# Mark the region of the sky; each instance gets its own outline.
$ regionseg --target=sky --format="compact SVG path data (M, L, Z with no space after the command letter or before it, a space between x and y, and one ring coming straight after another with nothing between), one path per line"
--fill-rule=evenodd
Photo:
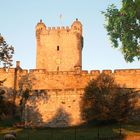
M105 11L108 6L113 3L118 7L122 6L121 5L121 0L0 0L0 32L7 42L9 44L14 46L15 50L13 61L14 66L15 66L16 61L21 61L21 67L24 69L35 69L36 59L36 46L35 27L41 18L47 27L58 26L70 26L74 22L77 17L82 24L83 28L84 46L82 54L82 70L103 70L112 69L110 70L119 69L140 69L140 61L136 61L132 63L126 63L119 49L113 49L105 28L104 29L105 20L104 15L101 14L101 11ZM60 20L60 15L63 17Z

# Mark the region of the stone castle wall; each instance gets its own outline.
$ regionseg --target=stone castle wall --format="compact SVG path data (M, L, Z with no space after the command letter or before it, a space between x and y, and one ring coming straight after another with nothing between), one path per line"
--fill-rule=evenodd
M14 87L14 81L15 69L14 68L9 70L8 74L5 69L0 68L0 81L2 81L6 79L8 79L4 82L4 86L9 87L10 88L11 86L11 88Z
M18 90L18 84L22 77L27 76L28 76L30 81L31 81L32 86L32 90L34 91L28 100L26 106L24 114L24 117L27 124L30 123L33 125L43 126L56 127L61 127L77 125L81 123L82 123L81 112L80 113L81 99L84 92L84 89L90 80L96 78L100 73L104 73L112 75L120 86L128 88L133 88L137 90L140 90L140 69L128 70L114 70L113 72L110 70L105 70L101 72L98 70L93 70L89 72L87 71L81 71L80 73L75 71L63 72L65 71L53 72L49 72L46 70L40 70L34 69L36 70L30 70L29 72L26 70L21 70L17 71L16 82L16 90ZM7 79L4 84L4 86L11 88L15 87L14 86L14 79L15 69L10 69ZM4 70L0 69L0 80L4 79L6 77L6 73ZM138 102L137 105L138 109L140 106L140 102Z
M73 72L75 71L67 72L48 72L45 70L30 70L30 75L32 78L34 77L36 81L33 87L35 89L47 89L47 94L42 96L35 96L31 97L27 104L27 108L31 108L30 107L35 109L34 114L30 113L28 109L26 110L28 115L25 117L27 122L31 122L33 125L37 125L36 123L38 122L38 126L42 126L40 125L51 127L61 127L77 125L82 123L83 122L81 112L81 99L83 95L84 91L84 89L90 80L96 78L100 73L100 71L96 70L92 70L89 74L88 71L81 71L81 73ZM134 88L138 90L140 89L140 70L116 70L113 72L110 70L104 70L103 73L109 74L113 76L118 84L122 87L129 88ZM140 107L140 100L137 105L137 109L138 108ZM35 114L37 115L37 117L30 117L35 115ZM32 120L32 118L36 119L38 120ZM37 111L39 113L37 114L36 113Z
M33 89L73 89L77 88L78 89L84 89L90 80L96 78L100 73L104 73L112 75L115 79L116 83L120 85L120 86L124 86L127 88L131 88L140 89L140 69L129 70L129 69L127 70L114 70L113 72L110 70L104 70L101 72L98 70L93 70L89 72L87 71L82 71L79 73L78 73L75 71L64 72L58 71L60 72L49 72L45 70L31 70L29 71L30 77L35 79L35 82L33 86Z
M34 126L38 126L38 127L42 126L49 127L63 127L72 126L76 125L81 124L82 120L81 115L81 110L80 106L81 98L83 94L83 90L76 90L71 89L67 90L47 90L44 94L43 91L38 95L33 95L37 93L35 93L31 96L30 97L28 101L27 101L25 113L24 114L25 122L27 125L30 124Z

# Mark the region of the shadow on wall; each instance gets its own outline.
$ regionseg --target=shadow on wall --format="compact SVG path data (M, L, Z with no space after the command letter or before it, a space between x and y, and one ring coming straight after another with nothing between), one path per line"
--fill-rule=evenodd
M21 76L19 77L18 84L18 90L15 98L18 98L19 100L19 107L21 120L23 123L24 119L23 121L25 106L27 101L30 96L31 96L32 92L32 88L34 85L34 84L36 81L35 75L32 74L30 77L28 73L23 74L25 73L22 73L23 71L21 70Z
M13 100L13 91L14 93L13 89L9 88L2 86L4 87L0 87L0 120L3 120L16 117L17 114L16 113L17 108Z
M25 107L23 114L25 116L23 116L25 123L26 127L67 127L69 126L71 121L70 114L69 114L61 107L56 110L56 109L50 111L48 107L47 103L49 99L48 94L46 90L41 90L37 91L37 90L32 93L32 94L28 99L26 104ZM45 120L44 121L44 117L47 117L49 118L45 118Z
M139 132L139 128L138 124L140 124L140 91L135 89L129 89L124 86L125 87L120 87L120 86L116 84L114 78L106 74L101 74L96 78L98 79L91 80L87 86L84 91L84 94L81 101L81 116L85 123L85 125L92 126L97 126L99 131L100 130L100 126L108 127L112 127L113 125L111 124L115 124L116 128L111 128L112 134L115 136L121 136L123 140L124 139L126 130L127 131L132 131L132 133L137 133ZM134 129L134 125L126 125L136 122L135 128ZM97 134L99 135L102 133L100 132Z
M128 89L125 87L123 87L123 88L116 84L114 78L106 74L100 74L95 80L91 80L88 85L85 89L83 97L81 101L81 115L85 122L96 120L99 122L110 121L121 122L125 122L129 121L133 118L135 120L140 120L140 116L139 116L135 114L139 114L140 105L137 103L140 102L139 95L139 93L140 91L136 91L135 89Z
M37 107L33 106L26 105L26 107L24 111L24 115L25 127L36 127L36 126L40 127L43 122L42 116L36 108Z
M25 126L28 127L40 127L38 128L45 127L68 127L70 123L71 119L70 120L70 116L63 108L59 108L56 112L55 116L52 116L51 120L50 120L47 122L46 123L43 119L43 117L41 113L39 113L39 111L36 106L28 106L27 104L26 108L25 119Z
M24 104L26 103L26 99L29 94L30 90L31 92L32 87L34 84L35 80L36 80L34 75L33 74L30 78L28 74L23 72L21 68L20 70L20 74L22 74L19 76L18 87L17 86L17 75L15 75L16 77L14 79L14 86L12 88L8 88L4 86L4 82L8 79L6 79L1 82L0 80L0 118L3 119L8 117L17 118L21 118L22 110L21 108L24 108Z
M3 96L3 99L9 101L14 102L13 99L14 89L10 88L8 88L5 86L0 86L0 95Z
M47 123L46 124L45 126L50 127L66 127L70 126L71 118L70 119L70 114L67 113L63 108L59 108L57 111L55 116Z
M36 76L34 74L30 74L30 76L27 72L27 74L21 75L18 82L18 90L21 91L22 90L23 91L27 89L32 90L32 89L36 82Z
M32 91L32 95L29 96L27 100L23 109L22 117L26 127L37 127L35 126L41 127L43 123L42 115L39 110L37 103L42 100L46 100L45 101L46 104L48 100L48 95L46 90L34 90L36 91ZM43 103L44 105L44 102Z

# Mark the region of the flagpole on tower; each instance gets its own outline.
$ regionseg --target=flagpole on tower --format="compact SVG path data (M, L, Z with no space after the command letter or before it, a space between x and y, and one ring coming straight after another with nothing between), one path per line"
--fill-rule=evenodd
M60 19L60 26L62 26L62 15L61 13L59 17Z

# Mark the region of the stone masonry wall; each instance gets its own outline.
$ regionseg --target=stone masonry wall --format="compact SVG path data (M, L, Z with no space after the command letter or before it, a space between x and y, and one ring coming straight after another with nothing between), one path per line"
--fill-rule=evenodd
M15 69L14 68L9 70L9 72L6 72L6 70L1 68L0 69L0 81L2 81L6 79L7 79L4 83L5 88L6 87L10 87L8 88L12 87L10 88L14 87L14 81Z
M77 125L81 123L82 122L81 118L80 105L80 98L81 100L83 90L76 90L71 89L67 90L52 90L48 91L45 93L42 92L40 95L32 95L27 102L26 107L25 113L24 114L25 119L25 123L28 127L28 124L32 126L36 126L41 127L41 126L48 127L64 127Z
M75 72L77 71L61 72L49 72L46 70L39 70L35 69L37 70L30 70L29 73L31 79L35 79L33 83L33 89L70 89L76 89L74 88L80 89L84 89L90 80L95 78L101 73L105 73L111 75L115 78L116 83L120 85L120 87L132 88L136 89L140 89L140 69L128 70L114 70L114 72L113 72L110 70L104 70L101 72L98 70L93 70L88 73L88 71L82 71L79 73Z
M25 115L24 117L26 121L26 123L31 123L34 125L57 127L73 126L79 124L83 121L82 120L80 112L80 104L82 95L84 91L85 86L87 85L90 80L95 78L101 73L99 70L93 70L88 73L88 71L81 71L80 73L75 71L64 72L58 71L60 72L49 72L46 70L39 70L35 69L37 70L30 70L29 72L26 70L21 70L17 72L16 80L16 90L18 90L18 83L22 78L24 76L28 76L28 77L31 82L32 86L32 90L35 91L31 96L27 102L24 114ZM135 69L133 70L114 70L113 72L110 70L106 70L102 71L103 74L104 73L112 75L120 86L127 88L133 88L137 90L140 90L140 69ZM5 81L3 86L10 88L14 88L15 70L16 69L10 69L8 75L7 80ZM4 70L0 69L0 80L2 80L6 77L7 73ZM137 108L140 108L140 99L139 97L139 101L137 104ZM40 94L36 94L36 91L39 91Z
M31 96L27 103L27 109L25 113L26 122L29 122L33 125L41 126L57 127L61 127L77 125L83 122L81 114L80 115L81 98L83 94L85 86L87 85L90 80L97 77L100 73L100 71L94 71L94 70L89 73L86 71L81 71L81 73L77 73L73 71L69 72L48 72L45 70L30 70L30 75L31 79L35 79L34 83L33 84L33 89L36 90L43 90L47 89L47 93L45 94L40 94L40 96ZM109 74L113 76L118 84L123 87L127 88L131 88L140 89L140 70L115 70L112 74L112 70L104 70L103 73ZM138 109L140 106L140 100L137 105ZM35 118L35 114L37 115Z

